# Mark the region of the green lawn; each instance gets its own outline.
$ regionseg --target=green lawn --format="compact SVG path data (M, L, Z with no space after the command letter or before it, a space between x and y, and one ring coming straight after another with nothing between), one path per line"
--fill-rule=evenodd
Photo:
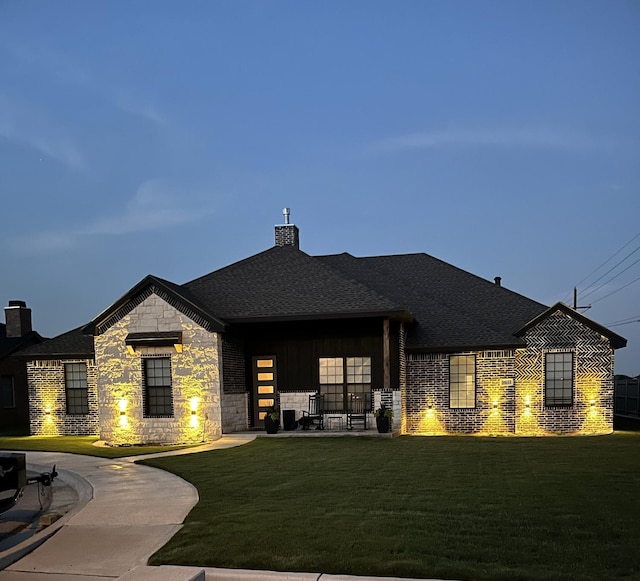
M0 450L39 451L48 451L63 452L111 458L155 453L173 450L188 447L186 446L140 446L118 447L97 447L92 444L98 440L98 436L35 436L13 437L0 437Z
M391 576L433 577L468 580L580 580L640 579L640 433L622 432L610 436L541 438L405 437L396 439L350 438L317 438L259 439L240 448L143 461L183 476L198 488L200 500L177 535L151 558L151 563Z

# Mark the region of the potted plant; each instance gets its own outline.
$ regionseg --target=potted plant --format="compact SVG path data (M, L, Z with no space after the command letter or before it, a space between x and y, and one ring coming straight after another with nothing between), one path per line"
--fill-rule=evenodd
M393 417L393 411L385 406L384 404L381 404L380 408L374 412L378 433L387 433L390 431L391 421Z
M266 433L271 434L276 434L278 431L280 414L273 405L266 409L266 414L264 418L264 422Z

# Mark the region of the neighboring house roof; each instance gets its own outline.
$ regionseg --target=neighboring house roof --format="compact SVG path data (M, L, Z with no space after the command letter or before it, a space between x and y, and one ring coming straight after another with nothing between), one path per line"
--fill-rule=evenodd
M528 330L555 313L559 311L570 316L594 331L605 337L611 342L611 346L615 349L622 348L627 345L627 340L624 338L592 320L561 302L559 302L546 310L530 321L515 333L516 336L524 336Z
M35 331L31 331L20 337L6 337L6 325L0 322L0 360L15 354L20 351L28 345L46 340Z
M411 315L406 310L403 304L381 294L359 281L344 276L338 271L292 246L276 247L268 250L194 280L182 286L191 292L208 309L229 323L275 320L285 320L377 316L388 316L410 319Z
M34 346L20 352L19 356L22 358L27 358L31 360L41 359L70 358L76 358L81 359L94 357L94 347L93 336L82 333L82 326L72 330Z

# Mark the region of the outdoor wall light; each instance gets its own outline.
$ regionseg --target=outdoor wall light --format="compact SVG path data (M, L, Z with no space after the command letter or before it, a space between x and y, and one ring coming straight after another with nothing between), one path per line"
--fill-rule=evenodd
M530 396L526 396L525 401L525 408L529 409L531 406L531 400Z
M120 416L124 416L126 414L127 400L125 399L120 399L118 403L118 405L120 412Z
M593 399L591 400L590 401L590 407L593 408L594 408L596 403L594 399Z
M497 409L498 407L498 402L496 399L493 403L493 409Z
M196 415L199 401L199 397L191 397L189 400L190 409L191 411L191 415Z
M45 410L45 414L49 416L51 415L51 410L50 408L46 408Z

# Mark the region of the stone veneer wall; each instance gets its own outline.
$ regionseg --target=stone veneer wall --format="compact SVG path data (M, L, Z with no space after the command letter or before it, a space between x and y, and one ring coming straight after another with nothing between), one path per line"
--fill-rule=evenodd
M306 413L309 408L309 396L317 392L314 389L304 390L294 392L290 391L280 391L278 395L279 399L279 410L291 409L295 410L295 419L297 420L301 418L303 409Z
M217 439L222 433L221 385L219 369L221 342L219 335L206 330L155 294L151 294L130 311L95 338L95 357L99 372L98 382L100 429L101 438L112 444L197 442ZM143 357L170 356L173 394L173 417L145 417L143 410ZM125 340L129 333L182 331L182 353L171 347L136 347L133 354L128 351ZM196 414L191 414L191 398L197 398ZM120 415L121 400L126 406L125 415Z
M605 434L613 431L613 394L614 390L613 371L614 356L608 340L561 311L557 311L526 333L527 349L518 350L516 358L518 397L516 403L516 433L523 435L540 435L561 433ZM574 352L574 372L573 403L572 407L544 407L544 362L546 352Z
M99 432L97 374L96 367L93 360L75 360L44 360L28 361L27 366L29 398L30 431L32 435L93 435ZM89 413L85 415L66 415L65 363L86 363L87 370L88 403Z
M221 400L222 404L222 433L228 433L244 431L249 429L248 410L248 393L228 393L223 391Z
M496 435L513 433L515 428L515 354L513 350L495 351L463 352L459 355L476 355L476 407L471 409L449 409L449 355L438 353L420 353L407 355L406 389L403 394L403 433L412 434L439 434L456 433Z

